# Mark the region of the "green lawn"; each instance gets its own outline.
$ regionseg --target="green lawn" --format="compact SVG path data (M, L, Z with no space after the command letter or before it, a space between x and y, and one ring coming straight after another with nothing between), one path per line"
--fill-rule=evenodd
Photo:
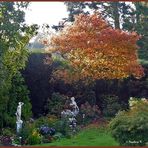
M64 138L60 140L50 143L46 144L42 144L39 146L118 146L119 144L112 138L110 134L103 129L95 128L88 128L90 129L86 129L82 131L73 137L74 138L68 139Z

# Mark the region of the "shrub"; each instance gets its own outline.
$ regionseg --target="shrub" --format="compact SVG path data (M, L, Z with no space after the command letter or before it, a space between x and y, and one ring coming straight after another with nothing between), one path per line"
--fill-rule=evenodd
M42 142L44 143L48 143L53 141L54 140L53 135L55 134L56 130L53 128L47 127L49 126L42 125L39 130L39 132L42 136Z
M86 103L82 104L80 108L80 110L83 117L84 114L84 122L87 123L95 119L99 118L99 117L101 113L101 111L100 111L98 106L96 105L91 106L87 101Z
M48 135L53 136L55 134L56 130L53 128L51 128L47 126L42 125L42 127L41 125L39 132L40 130L40 134L44 135Z
M59 93L53 93L51 98L48 99L48 102L46 107L45 107L48 111L50 114L60 117L61 113L63 110L63 108L65 105L66 96L62 95Z
M42 137L36 129L34 129L32 133L28 136L27 140L27 144L31 145L40 144L42 141Z
M1 136L0 139L0 144L7 146L10 146L12 143L12 141L10 137L8 136Z
M12 137L14 135L14 131L12 129L8 128L3 128L2 130L2 134L3 136L7 136Z
M120 110L121 110L121 105L119 104L119 100L118 96L112 95L102 95L101 100L102 98L102 104L103 112L104 116L108 117L112 117L115 116L116 113Z
M44 135L42 141L44 143L49 143L53 141L54 140L53 136L49 135Z
M3 145L11 145L12 143L12 139L11 139L14 135L14 131L9 128L3 128L2 131L0 138L0 143Z
M58 132L59 133L57 133L54 135L53 136L54 139L57 140L61 139L63 136L62 134Z
M118 113L115 118L111 121L109 125L111 132L113 136L121 145L130 146L142 146L146 145L146 142L148 142L148 106L148 102L140 101L129 110L127 111L123 111Z
M58 133L60 133L64 136L68 138L69 137L71 136L71 130L70 132L69 121L68 123L67 119L61 119L63 120L59 120L56 122L54 127Z
M55 134L56 130L49 125L54 125L55 127L55 122L57 122L58 121L56 117L54 116L50 116L50 118L48 114L48 117L41 117L33 122L34 123L29 123L29 122L24 124L24 128L23 126L22 131L20 135L22 138L22 144L29 145L40 144L42 142L50 142L54 139L53 136Z
M22 138L22 144L27 144L27 139L32 133L35 128L35 125L31 123L25 123L20 134L20 135Z
M3 113L4 117L5 126L3 127L9 127L15 129L16 125L16 118L13 114L13 117L7 114L8 113Z
M48 127L53 127L56 121L58 120L56 116L52 115L46 115L48 116L43 116L37 119L37 121L36 119L34 123L36 128L39 128L43 125L50 126Z
M51 115L46 115L48 116L38 118L33 124L35 126L31 128L33 129L33 128L37 129L38 128L41 135L42 133L43 138L43 142L47 141L50 142L54 139L54 134L55 134L59 133L65 137L70 137L71 135L71 130L69 124L68 119L59 119L55 116Z

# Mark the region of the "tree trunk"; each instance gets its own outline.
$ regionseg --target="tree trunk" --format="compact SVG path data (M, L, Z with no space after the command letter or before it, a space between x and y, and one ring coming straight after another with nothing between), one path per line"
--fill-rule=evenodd
M119 2L111 2L111 5L113 9L113 13L114 25L116 29L120 29L120 20L119 7Z

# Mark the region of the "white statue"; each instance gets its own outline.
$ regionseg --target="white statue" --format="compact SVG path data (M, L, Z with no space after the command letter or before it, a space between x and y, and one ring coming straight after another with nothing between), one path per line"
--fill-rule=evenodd
M16 122L17 127L16 128L18 134L22 128L23 121L21 119L21 114L22 106L25 104L23 102L19 102L18 105L17 110L15 114L16 114L17 121Z
M71 101L70 106L72 106L73 112L75 115L76 116L79 112L79 106L78 108L76 101L75 103L75 98L73 97L71 97Z
M73 97L71 97L71 101L69 105L70 107L70 109L66 109L61 112L61 117L66 119L67 117L69 125L69 127L73 130L71 131L76 132L76 127L77 125L76 121L77 123L76 117L79 112L79 106L78 108L76 101L75 103L75 98Z
M74 116L73 112L71 110L67 109L61 112L61 117L64 118Z
M16 113L15 113L17 118L17 122L21 121L21 115L22 105L24 105L24 103L23 102L19 102L18 105Z

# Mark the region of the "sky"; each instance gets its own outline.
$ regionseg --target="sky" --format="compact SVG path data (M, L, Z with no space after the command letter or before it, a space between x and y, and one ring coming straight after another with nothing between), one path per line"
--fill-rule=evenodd
M51 25L57 25L60 20L61 22L62 18L64 18L68 17L68 13L65 4L64 6L64 2L31 2L29 6L28 5L28 9L24 12L26 13L25 15L25 19L26 23L31 25L32 24L37 24L41 26L41 25L45 23Z

